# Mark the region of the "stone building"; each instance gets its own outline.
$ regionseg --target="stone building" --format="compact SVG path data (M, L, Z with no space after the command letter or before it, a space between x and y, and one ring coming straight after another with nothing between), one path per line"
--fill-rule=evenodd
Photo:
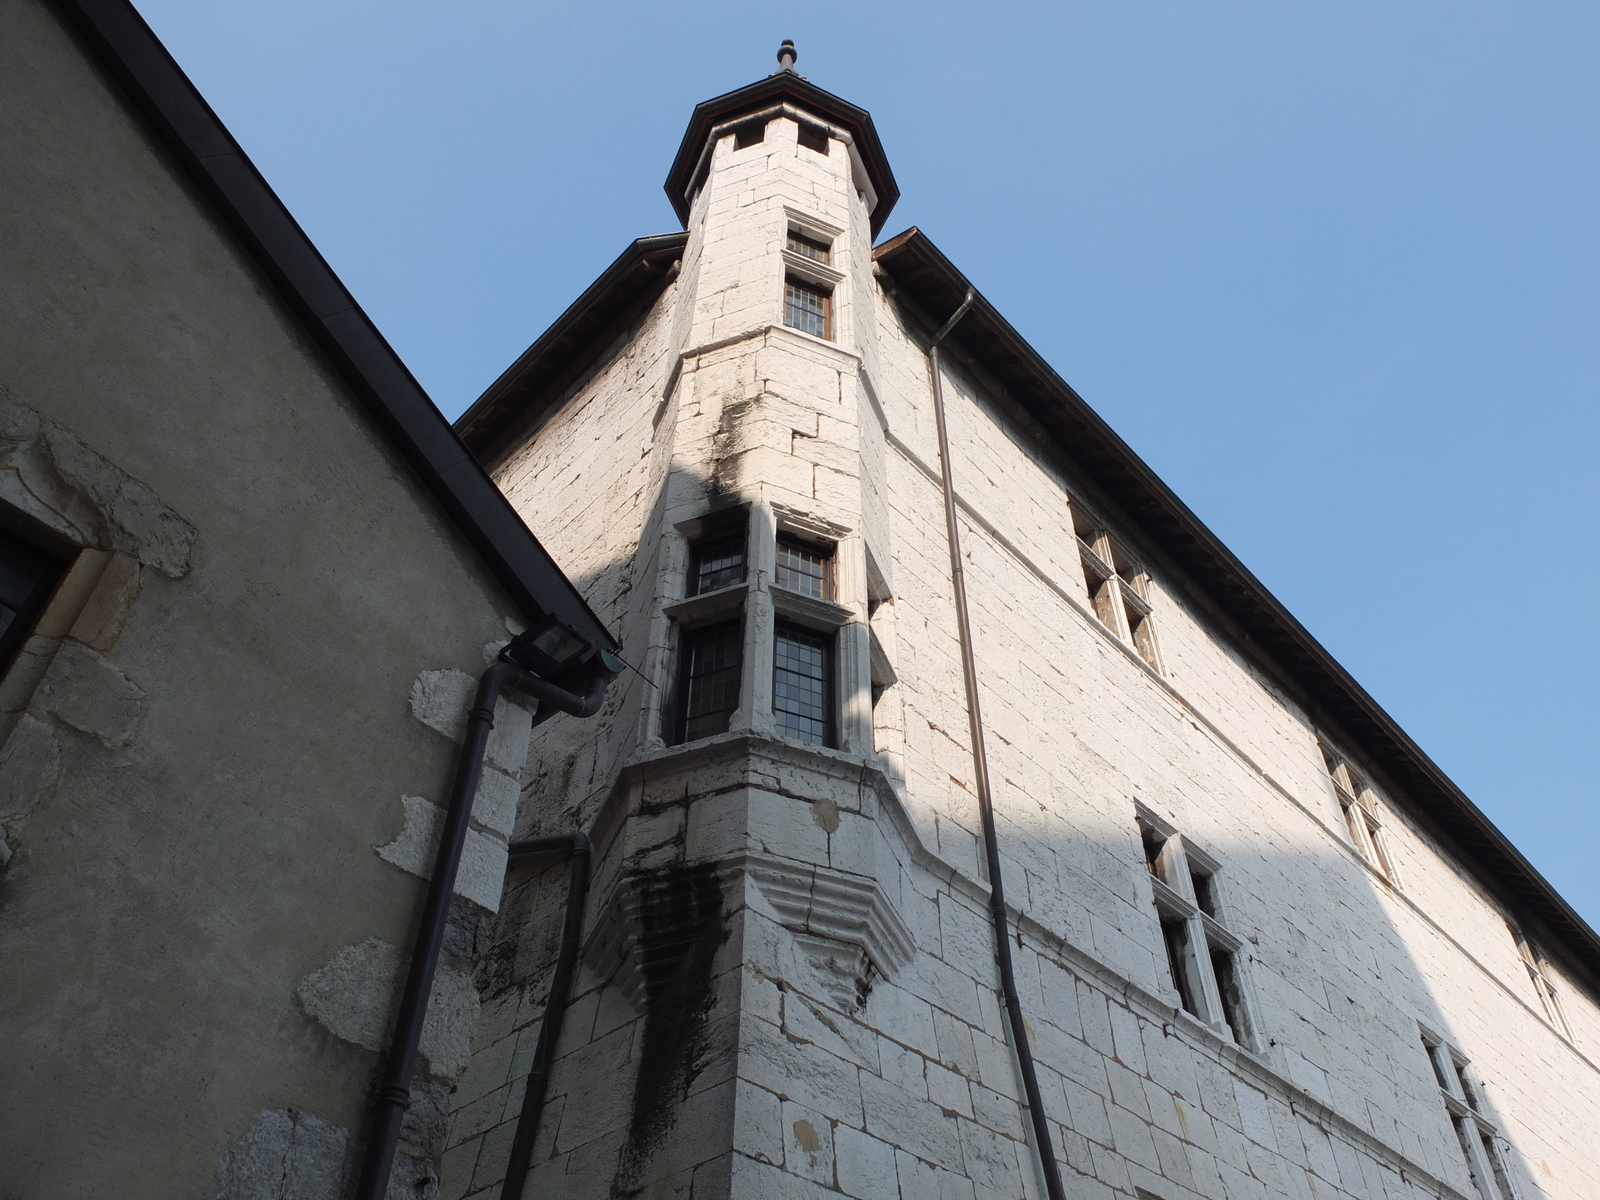
M515 631L569 627L576 643L551 677L586 692L612 639L463 446L126 0L0 0L0 1195L9 1200L334 1200L354 1171L416 927L473 682ZM501 701L437 974L391 1197L434 1197L450 1087L466 1065L477 1004L470 975L481 927L498 904L532 716L510 691Z
M796 75L789 56L777 74L697 107L665 185L686 231L638 240L458 422L458 431L571 574L634 665L598 722L536 731L518 833L588 829L597 853L578 970L535 1125L526 1194L580 1200L605 1196L1012 1200L1046 1195L1049 1156L1069 1197L1156 1200L1592 1200L1600 1191L1594 1132L1600 1129L1600 940L1453 784L917 229L878 242L899 193L868 114ZM547 998L566 888L564 868L515 865L479 981L484 1015L454 1105L443 1179L446 1197L518 1195L523 1179L504 1180ZM1005 1006L945 502L950 490L981 721L1019 1022ZM1028 1104L1020 1031L1034 1063L1038 1103ZM936 396L947 409L949 459L941 455Z

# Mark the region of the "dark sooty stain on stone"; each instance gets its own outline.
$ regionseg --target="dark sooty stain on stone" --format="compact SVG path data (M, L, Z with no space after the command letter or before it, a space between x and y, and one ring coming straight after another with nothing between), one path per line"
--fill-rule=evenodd
M641 933L639 951L645 984L646 1010L628 1141L622 1160L627 1175L645 1163L674 1122L675 1112L697 1075L701 1036L712 1002L712 977L715 954L729 934L723 922L723 895L712 864L672 868L639 876Z

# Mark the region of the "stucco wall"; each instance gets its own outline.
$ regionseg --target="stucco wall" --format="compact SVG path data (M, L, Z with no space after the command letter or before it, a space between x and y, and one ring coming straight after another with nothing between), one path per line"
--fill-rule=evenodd
M263 1163L299 1161L307 1196L333 1186L361 1126L398 967L420 899L416 823L446 799L462 676L482 671L484 644L507 637L508 602L239 252L50 11L36 0L6 0L0 7L0 404L4 404L7 500L22 500L81 544L122 551L133 572L116 631L88 646L65 627L36 642L0 690L13 737L21 723L60 754L55 779L15 741L0 753L11 859L0 888L0 1191L18 1198L255 1196ZM440 982L456 1031L435 1029L408 1137L432 1138L475 998L449 962ZM126 496L143 496L174 550L160 553L112 520ZM494 768L514 776L525 752L527 719L507 711ZM483 906L458 903L451 962L466 960ZM485 905L499 901L492 852L474 893ZM493 842L510 817L488 813L477 836Z

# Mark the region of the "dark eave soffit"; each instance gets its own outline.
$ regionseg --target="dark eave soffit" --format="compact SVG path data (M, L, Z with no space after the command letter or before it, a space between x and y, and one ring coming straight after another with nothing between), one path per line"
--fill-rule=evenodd
M616 641L502 495L153 32L127 0L55 0L59 11L99 58L177 162L207 198L379 426L532 624L550 613L594 645L615 649Z
M455 423L457 433L478 461L492 468L531 431L637 315L655 301L673 277L689 235L677 232L638 239L509 367Z
M1600 938L1492 823L1285 608L981 295L952 337L1053 435L1068 458L1084 471L1238 624L1247 639L1342 726L1404 792L1396 802L1409 802L1471 856L1517 908L1538 918L1591 975L1591 985L1600 980ZM933 321L942 321L957 309L970 286L965 276L915 227L878 246L873 258Z
M690 209L689 191L697 182L694 175L711 128L744 114L787 100L850 132L878 197L871 217L872 236L877 237L901 195L869 113L814 85L794 73L785 71L697 105L666 181L665 190L681 222L687 223Z

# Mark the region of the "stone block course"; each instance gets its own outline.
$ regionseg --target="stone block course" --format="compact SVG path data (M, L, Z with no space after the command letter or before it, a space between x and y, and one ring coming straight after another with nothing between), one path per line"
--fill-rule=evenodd
M724 896L715 983L694 1023L692 1072L671 1108L684 1127L645 1152L631 1107L653 1005L627 947L644 923L609 925L607 953L591 952L562 1042L550 1113L560 1130L536 1158L535 1180L570 1198L647 1185L649 1195L927 1197L1041 1195L1013 1050L999 1003L924 355L910 316L866 268L866 214L838 148L826 160L796 147L792 122L777 120L759 149L716 148L678 278L496 477L522 511L569 514L548 544L616 602L606 612L657 687L633 689L586 758L558 721L534 733L529 804L602 829L589 928L608 921L633 872L713 868ZM1450 1197L1470 1186L1420 1044L1417 1021L1442 1030L1488 1077L1496 1123L1519 1148L1519 1186L1531 1190L1535 1159L1559 1164L1551 1200L1582 1200L1600 1179L1573 1149L1600 1114L1594 1066L1542 1019L1490 891L1398 813L1386 822L1402 886L1383 884L1351 847L1316 746L1320 730L1283 682L1255 663L1131 518L1109 503L1015 402L964 357L958 328L947 367L953 460L1006 890L1016 910L1018 984L1071 1195L1227 1198ZM896 681L874 697L859 679L838 706L869 742L810 753L771 740L771 532L781 519L839 533L837 599L872 627ZM672 696L690 530L714 505L750 509L742 706L729 735L670 747L654 715ZM1135 816L1139 803L1217 861L1218 921L1232 938L1256 1037L1246 1047L1179 1010ZM1160 671L1092 610L1072 521L1074 508L1103 520L1147 570ZM781 328L783 206L839 227L834 345ZM484 1104L507 1069L505 1018L495 1014L464 1087L457 1135L487 1141ZM534 964L519 961L518 1046L537 1028ZM1600 1007L1570 984L1574 1027L1600 1035ZM845 929L855 910L874 912L880 942ZM869 555L893 603L856 582ZM722 1140L692 1163L690 1124ZM838 639L839 682L862 630ZM592 1077L613 1081L603 1098L578 1087ZM904 961L886 950L891 925L904 939Z

